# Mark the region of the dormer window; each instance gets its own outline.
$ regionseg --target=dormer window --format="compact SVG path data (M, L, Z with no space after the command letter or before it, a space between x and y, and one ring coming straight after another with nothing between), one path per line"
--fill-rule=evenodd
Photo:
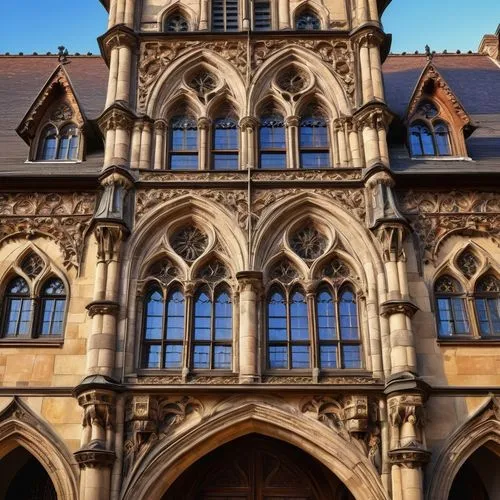
M37 160L44 161L78 161L80 136L78 127L73 124L69 124L58 130L53 124L46 127L41 135L41 141Z
M431 102L424 102L418 106L409 129L409 143L411 155L415 157L428 156L450 156L452 152L449 128L448 124L440 118L440 113L437 107Z

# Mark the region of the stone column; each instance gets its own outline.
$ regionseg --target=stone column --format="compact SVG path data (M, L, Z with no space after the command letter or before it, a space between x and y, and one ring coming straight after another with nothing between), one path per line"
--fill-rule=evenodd
M141 139L143 127L144 125L142 119L135 122L132 133L131 145L130 158L130 168L139 168L139 164L141 147Z
M244 169L250 168L252 169L257 168L258 164L257 151L257 134L259 123L257 119L253 117L243 117L239 122L241 142L240 149L240 156L241 168Z
M131 133L134 123L132 114L125 109L115 106L111 106L100 119L98 123L101 130L106 137L105 152L104 168L112 166L118 166L129 167L129 162Z
M155 135L155 142L154 165L154 169L157 170L164 169L166 168L165 161L166 161L165 154L165 135L168 127L166 122L162 120L157 120L154 125Z
M372 79L370 55L369 40L369 34L365 34L360 37L358 42L359 46L360 68L361 74L362 98L362 103L365 104L374 99L374 92Z
M240 383L251 383L260 381L260 371L258 363L259 357L258 332L259 328L258 315L258 306L261 298L262 290L262 273L255 271L243 271L236 274L239 285L239 309L240 313L239 328L239 337L240 379Z
M346 126L349 142L349 146L351 154L352 162L352 166L358 168L363 166L362 152L360 146L359 138L358 134L357 125L351 118L346 121Z
M298 129L300 117L296 116L290 116L285 119L285 123L287 138L287 167L293 169L299 168L300 164L299 157L299 146Z
M110 0L109 14L108 19L108 29L112 28L116 24L117 9L117 5L119 1L120 0Z
M390 442L389 459L392 466L392 491L393 499L408 500L423 500L424 496L423 475L423 468L430 458L430 453L426 448L424 430L424 416L423 412L424 394L420 387L422 383L417 380L408 379L404 381L395 381L389 384L385 391L388 395L388 406L390 429ZM405 386L414 386L412 390L408 387L408 391L403 391Z
M288 0L278 0L278 6L279 28L281 30L287 30L291 28L290 17L290 6Z
M200 13L199 30L207 30L208 28L208 0L200 0Z
M357 0L357 21L358 25L361 25L369 21L370 17L370 13L369 9L368 0Z
M132 29L134 28L135 12L135 0L125 0L124 19L124 24L128 27Z
M339 153L339 157L340 167L343 168L348 167L348 156L347 145L345 135L345 121L342 119L340 119L335 121L335 130L337 137L337 141Z
M383 41L378 37L373 36L369 38L369 54L372 84L373 88L373 98L383 101L384 99L384 92L382 71L382 67L380 55L380 43Z
M207 117L202 117L198 119L199 148L199 161L198 165L200 170L209 170L211 165L210 156L211 146L210 142L211 130L211 122Z
M143 122L143 126L141 136L140 155L139 164L139 168L144 169L151 169L151 153L152 131L152 121L146 118Z

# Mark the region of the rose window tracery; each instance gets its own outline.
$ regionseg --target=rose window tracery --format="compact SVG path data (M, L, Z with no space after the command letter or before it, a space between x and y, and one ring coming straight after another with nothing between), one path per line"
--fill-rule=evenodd
M22 261L20 266L24 273L31 279L33 279L39 275L43 270L45 266L43 259L39 255L35 253L29 253Z
M226 267L223 263L218 260L214 260L209 263L201 270L199 274L199 278L208 282L216 282L225 279L229 277L229 273Z
M178 270L172 263L169 259L165 258L152 264L149 270L148 275L153 276L165 283L167 283L178 276Z
M317 258L323 254L327 246L327 242L323 234L321 234L314 226L310 225L303 228L294 233L290 239L290 245L294 252L302 258L308 260L312 260Z
M433 103L429 102L424 102L419 105L417 109L417 113L422 115L426 117L427 118L432 118L436 117L439 113L438 109L436 107Z
M283 72L278 76L277 81L278 86L283 90L289 93L294 94L299 92L303 90L308 86L309 82L309 78L305 72L296 70L294 67Z
M203 254L207 247L208 243L208 236L194 226L188 226L177 231L173 236L171 240L171 244L176 253L182 257L187 261L193 261Z
M206 70L195 75L188 83L189 87L196 91L198 95L203 96L212 91L217 87L218 83L216 76Z
M479 280L478 285L477 283L476 289L478 292L489 293L500 293L500 280L496 276L492 275L487 275Z
M274 265L270 273L270 279L276 279L284 283L289 283L296 279L300 277L296 269L288 259L282 259Z
M435 287L435 293L461 293L461 288L458 282L452 278L448 276L443 276L436 282Z
M458 266L462 272L466 277L470 279L471 277L475 275L478 269L478 262L475 256L470 252L463 252L459 257L457 262Z
M168 17L165 23L165 31L170 32L183 32L188 31L188 23L185 17L179 14Z
M341 280L345 279L349 277L351 273L349 268L343 261L336 257L328 262L323 268L321 272L321 277L327 277L333 280Z

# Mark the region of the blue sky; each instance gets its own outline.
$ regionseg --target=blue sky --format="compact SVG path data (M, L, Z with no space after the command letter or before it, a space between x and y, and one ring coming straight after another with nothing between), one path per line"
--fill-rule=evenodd
M500 0L450 0L446 1L434 0L392 0L392 3L384 15L383 20L386 31L393 34L392 52L423 50L427 43L435 51L476 50L483 34L494 32L500 20ZM12 2L0 0L0 53L36 52L43 53L49 51L56 52L58 45L62 44L68 47L71 53L98 52L96 37L106 30L106 12L98 0L82 0L74 2L44 2L40 0L16 0Z

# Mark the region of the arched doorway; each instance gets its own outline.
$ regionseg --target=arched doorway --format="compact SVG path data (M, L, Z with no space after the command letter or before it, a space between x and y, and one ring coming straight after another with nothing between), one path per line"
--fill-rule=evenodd
M57 500L57 495L53 484L47 472L37 459L24 448L19 445L0 460L0 498L6 500Z
M500 469L500 457L492 450L486 446L482 446L469 457L462 466L454 479L449 496L449 500L500 500L500 475L497 473Z
M252 434L226 444L197 461L180 476L163 496L162 500L175 500L181 498L188 500L355 500L340 480L319 462L294 446L263 436Z

